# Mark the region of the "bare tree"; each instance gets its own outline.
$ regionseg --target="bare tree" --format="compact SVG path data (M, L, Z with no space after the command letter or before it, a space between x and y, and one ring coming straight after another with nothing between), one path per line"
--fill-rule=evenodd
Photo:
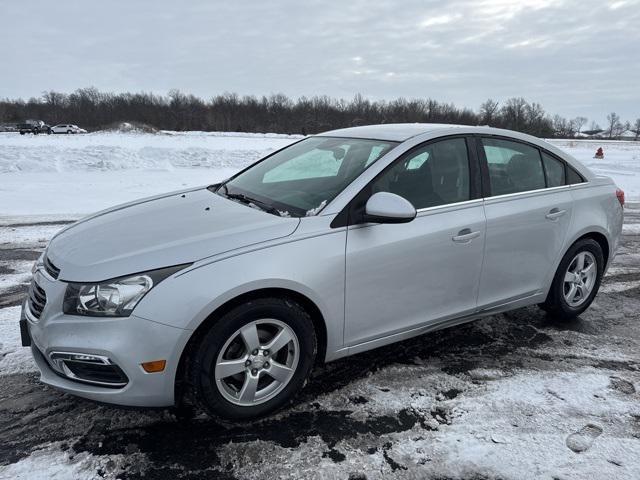
M634 124L634 128L633 130L635 134L635 138L636 142L639 138L640 136L640 118L637 118Z
M84 88L69 94L50 91L43 93L42 97L25 100L0 99L0 122L16 123L29 118L41 119L48 123L76 123L86 128L93 130L124 122L168 130L246 131L284 133L311 133L358 124L413 122L431 122L473 125L483 124L512 129L544 137L554 135L553 123L540 104L527 102L524 98L512 98L501 106L494 99L484 102L477 113L469 109L427 98L406 99L402 98L389 101L373 101L359 94L351 100L321 96L292 99L281 94L258 97L225 93L206 100L173 89L167 96L148 93L118 93L101 92L93 88Z
M586 124L588 120L587 118L582 116L578 116L572 120L576 133L581 133L582 129Z
M607 116L607 127L606 132L609 139L617 138L621 134L624 129L624 127L621 122L620 118L614 111Z
M479 113L480 115L480 125L488 125L492 126L494 124L495 118L499 108L499 102L492 99L489 99L481 104Z

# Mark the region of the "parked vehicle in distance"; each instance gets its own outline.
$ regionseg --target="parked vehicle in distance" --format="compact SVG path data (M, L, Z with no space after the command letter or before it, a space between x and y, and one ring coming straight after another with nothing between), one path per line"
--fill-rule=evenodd
M17 124L16 128L22 136L23 135L28 133L37 134L42 133L51 134L52 132L51 127L40 120L27 120L26 122L21 124Z
M23 344L30 345L43 382L68 392L98 401L137 406L171 406L188 397L214 416L237 420L261 417L285 405L305 383L314 366L428 332L536 303L558 320L579 316L592 302L618 245L622 227L624 196L610 178L597 176L564 151L532 136L495 128L426 124L399 124L347 128L307 137L265 157L220 184L174 192L124 204L80 220L56 235L35 265L28 299L22 307L21 326Z
M52 133L57 134L70 134L87 133L87 131L73 124L59 124L52 127Z

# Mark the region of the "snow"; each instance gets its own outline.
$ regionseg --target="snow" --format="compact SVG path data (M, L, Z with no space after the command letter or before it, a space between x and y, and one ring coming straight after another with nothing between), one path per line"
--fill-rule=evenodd
M207 185L224 179L261 157L300 138L286 135L194 132L164 132L157 134L100 132L93 134L79 135L23 136L12 133L0 133L0 217L15 216L63 214L76 217L131 200L160 193L201 185Z
M20 307L9 307L0 310L0 376L9 374L29 372L38 370L32 358L30 349L21 346L20 333L18 321L20 317Z
M640 223L636 223L634 224L627 224L623 225L622 233L626 235L640 235Z
M584 140L547 140L548 142L569 153L588 167L595 173L613 178L617 185L625 191L627 200L640 201L640 142L630 141ZM597 159L593 158L598 147L603 147L604 159Z
M20 226L12 224L7 225L6 222L0 230L0 246L5 247L9 245L33 246L38 245L45 246L52 236L64 226L60 224L46 225L36 225Z
M132 460L122 455L115 455L95 456L86 452L74 454L70 451L63 451L58 444L52 444L47 447L34 452L28 457L5 467L0 466L0 480L71 480L75 479L90 480L121 478L120 474L125 470L125 464Z
M165 131L158 133L136 133L100 132L82 135L21 136L14 133L0 133L0 223L9 223L6 218L18 216L64 216L72 219L120 203L155 194L214 183L224 179L255 160L300 138L286 135L207 132L174 132ZM628 200L640 200L640 142L577 140L549 140L555 145L567 151L599 174L610 175L625 192ZM593 159L593 154L600 145L604 148L605 158L601 160Z

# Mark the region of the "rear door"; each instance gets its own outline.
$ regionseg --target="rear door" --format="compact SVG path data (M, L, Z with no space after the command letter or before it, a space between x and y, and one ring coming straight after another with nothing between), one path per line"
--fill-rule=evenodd
M347 345L354 345L434 323L441 319L472 312L475 308L484 247L485 222L483 205L479 190L479 175L476 156L469 158L466 138L454 137L421 145L404 155L376 178L363 192L365 200L375 192L386 191L400 195L410 201L417 210L417 216L413 221L403 224L361 224L348 227L346 253L346 272L345 341Z
M485 253L478 300L478 308L487 308L534 295L543 291L548 277L557 264L571 220L573 207L569 187L565 185L566 172L564 162L532 145L500 137L478 138L478 150L486 186L485 211L487 222Z

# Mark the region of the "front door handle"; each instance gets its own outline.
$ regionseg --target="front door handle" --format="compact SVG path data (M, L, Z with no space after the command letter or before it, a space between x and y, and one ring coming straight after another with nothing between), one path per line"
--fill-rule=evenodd
M466 228L459 231L457 235L452 237L452 241L459 243L468 243L475 238L479 237L481 232L477 231L473 232L470 228Z
M552 208L549 212L545 217L549 220L556 220L562 216L566 213L566 210L561 210L557 208Z

